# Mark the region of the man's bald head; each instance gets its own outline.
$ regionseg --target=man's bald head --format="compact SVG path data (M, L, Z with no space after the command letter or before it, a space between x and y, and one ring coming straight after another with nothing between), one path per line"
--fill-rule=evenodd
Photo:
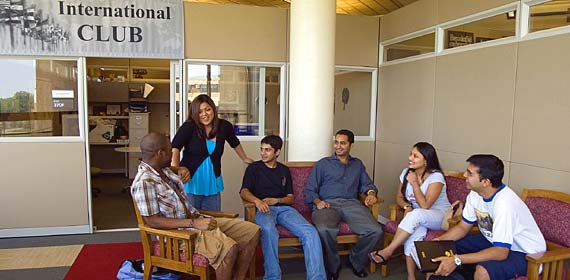
M155 132L151 132L143 137L140 144L142 154L142 158L144 162L150 163L154 157L158 156L158 152L162 150L167 152L171 156L170 152L171 148L169 140L166 136Z

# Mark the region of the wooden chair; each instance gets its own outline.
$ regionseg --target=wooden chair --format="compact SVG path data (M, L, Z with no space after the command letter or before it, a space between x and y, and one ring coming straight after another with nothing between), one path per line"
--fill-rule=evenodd
M311 222L311 212L305 200L305 187L307 179L315 162L289 162L284 164L290 168L292 179L292 186L294 194L294 204L292 205L307 221ZM350 245L356 244L358 240L358 235L352 233L346 222L341 222L339 226L340 230L337 239L338 245L346 245L345 248L339 248L339 255L346 255L350 254ZM285 228L278 225L277 229L279 233L278 247L282 247L301 246L302 244L299 239ZM245 221L255 222L256 208L254 203L243 201L245 212ZM282 259L304 257L303 252L279 252L279 258ZM378 217L380 203L384 201L378 197L378 202L373 205L369 206L371 212L374 217ZM373 273L376 271L376 265L370 262L370 272ZM363 201L365 196L359 197Z
M565 264L570 258L570 194L542 189L524 189L521 197L530 210L542 233L547 243L547 252L539 254L528 255L526 258L528 262L527 276L516 279L543 280L549 280L570 279L570 270ZM543 266L541 275L539 275L540 264Z
M459 200L465 203L467 195L469 194L470 190L466 188L465 178L461 172L455 171L444 171L444 174L446 182L446 190L449 201L452 203L457 200ZM403 216L404 211L396 204L389 205L390 213L390 221L384 225L384 248L388 246L392 242L394 235ZM428 230L425 240L431 240L443 234L445 232L441 230ZM388 265L385 264L381 266L381 274L383 277L387 277L389 272ZM452 219L449 220L450 227L457 225L460 221L460 219ZM402 256L404 252L400 252L394 254L391 258ZM478 227L474 230L478 231Z
M144 221L137 206L135 201L133 201L144 252L144 280L150 280L152 268L155 266L197 276L201 279L210 279L211 270L207 259L194 251L194 243L199 231L191 230L169 230L150 228ZM215 217L236 218L238 213L218 212L200 210L200 213L209 215ZM250 263L249 273L250 279L255 279L255 262Z

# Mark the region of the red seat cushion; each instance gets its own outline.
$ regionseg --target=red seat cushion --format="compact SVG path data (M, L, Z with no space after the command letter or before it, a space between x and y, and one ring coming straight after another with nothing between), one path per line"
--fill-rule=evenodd
M309 215L310 216L311 210L308 205L305 198L305 187L307 179L311 171L312 167L289 167L292 179L292 187L294 195L294 202L293 207L300 213L304 216Z
M192 261L194 266L204 267L208 267L209 263L206 257L200 254L196 253L193 254L193 259ZM153 251L153 255L155 256L159 256L160 254L160 246L157 240L152 242ZM186 257L185 256L184 251L180 250L179 255L180 261L184 262L186 261Z
M399 221L389 221L384 225L384 229L383 229L385 233L388 233L395 234L397 229L399 225Z
M457 200L462 201L465 205L466 198L471 191L466 187L466 183L465 179L463 179L451 176L445 176L446 186L446 191L449 202L452 203Z

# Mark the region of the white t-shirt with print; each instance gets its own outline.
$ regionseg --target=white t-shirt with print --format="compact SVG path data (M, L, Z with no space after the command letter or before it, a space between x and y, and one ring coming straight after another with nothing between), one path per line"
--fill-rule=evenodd
M531 254L538 253L546 251L546 242L526 204L521 200L513 190L503 184L499 189L492 197L485 199L472 190L467 197L466 203L463 213L463 220L468 223L472 224L477 222L481 233L495 246L507 247L511 250Z
M446 211L450 204L450 203L447 197L446 188L446 184L445 179L442 173L438 172L433 172L425 180L420 187L421 192L425 195L427 192L429 185L435 182L443 183L443 186L441 192L436 200L430 208L434 210L441 210ZM414 209L420 208L416 201L412 186L408 181L406 188L406 198L412 205ZM408 168L404 168L400 176L400 181L402 184L405 177L408 173Z

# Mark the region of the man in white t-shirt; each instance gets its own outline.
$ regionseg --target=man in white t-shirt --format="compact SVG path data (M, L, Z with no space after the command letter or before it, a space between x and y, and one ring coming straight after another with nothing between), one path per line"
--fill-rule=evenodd
M450 279L508 279L526 275L527 267L526 255L546 251L546 242L528 208L512 189L503 184L504 166L501 160L495 156L481 154L472 156L467 160L468 164L465 174L467 186L471 191L467 198L461 223L436 239L439 240L456 240L457 255L437 257L432 261L441 262L437 271L431 276L429 280ZM475 234L467 235L472 227L477 221L481 234Z

